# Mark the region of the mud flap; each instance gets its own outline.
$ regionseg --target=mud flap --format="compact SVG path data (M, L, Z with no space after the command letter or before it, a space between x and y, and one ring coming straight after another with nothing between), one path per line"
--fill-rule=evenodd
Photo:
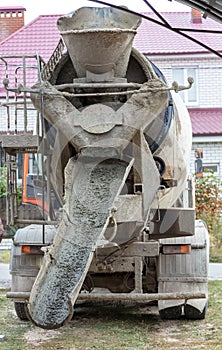
M184 313L187 319L204 319L207 310L208 298L208 275L209 253L209 242L207 229L205 225L202 221L199 220L195 222L195 235L191 237L168 239L161 240L161 243L166 244L191 244L191 254L181 255L160 255L159 264L158 291L163 293L172 292L179 292L204 293L207 297L203 299L173 300L159 301L158 304L159 312L161 317L167 319L178 319Z
M100 160L93 159L84 161L84 157L81 157L77 160L71 159L67 165L66 172L65 204L63 210L63 218L59 227L52 246L48 250L45 254L43 264L31 292L29 303L29 316L33 323L43 328L51 329L61 327L65 321L71 319L73 312L73 306L82 286L92 260L95 248L97 242L103 234L109 222L111 215L113 202L120 192L125 183L125 181L132 166L133 160L128 162L116 159Z

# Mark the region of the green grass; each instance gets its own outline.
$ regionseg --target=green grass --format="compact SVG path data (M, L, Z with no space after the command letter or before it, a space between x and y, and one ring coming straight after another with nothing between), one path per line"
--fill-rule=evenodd
M215 263L222 263L222 245L219 249L217 246L214 246L210 248L210 262Z
M0 334L4 334L6 338L5 342L0 343L0 350L55 350L59 349L70 350L156 350L162 349L169 350L221 350L222 338L222 325L221 321L222 307L222 281L209 281L209 306L207 316L205 320L197 321L189 321L185 319L170 321L164 321L160 319L156 307L147 305L139 307L131 306L117 305L77 307L72 321L60 329L47 331L36 327L29 322L21 322L15 315L13 309L13 303L5 297L5 291L0 291Z
M10 259L10 251L8 250L3 250L5 251L0 251L0 263L9 263Z

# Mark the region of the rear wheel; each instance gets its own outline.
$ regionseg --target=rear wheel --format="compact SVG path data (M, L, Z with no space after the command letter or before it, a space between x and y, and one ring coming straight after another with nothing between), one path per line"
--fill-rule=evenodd
M180 319L182 312L182 305L178 305L178 306L171 307L159 310L159 312L161 319L173 319Z
M207 311L207 303L206 305L202 312L196 308L188 304L184 306L184 312L187 319L194 320L200 320L205 318Z
M26 303L16 302L15 301L14 306L15 310L17 315L19 319L23 321L27 321L28 319L28 312L27 305Z

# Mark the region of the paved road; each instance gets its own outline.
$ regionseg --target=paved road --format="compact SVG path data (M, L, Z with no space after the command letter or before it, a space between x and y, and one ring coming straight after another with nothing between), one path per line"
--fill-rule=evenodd
M9 271L9 265L7 264L0 263L0 288L10 288L11 282L11 277ZM211 263L209 267L209 279L212 280L222 280L222 264L215 263Z
M209 279L212 280L222 280L222 264L216 263L210 263L209 268Z
M0 263L0 288L10 288L11 284L11 277L9 271L9 264Z

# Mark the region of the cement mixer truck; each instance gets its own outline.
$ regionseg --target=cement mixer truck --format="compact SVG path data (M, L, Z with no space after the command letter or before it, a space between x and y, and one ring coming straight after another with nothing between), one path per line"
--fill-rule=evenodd
M133 47L133 40L141 20L139 16L109 7L99 8L85 7L58 19L57 25L62 38L52 57L47 64L41 66L41 74L35 85L28 89L20 85L19 93L30 93L32 103L40 115L41 132L38 136L41 140L37 150L41 155L41 181L45 184L41 193L43 209L42 220L29 220L30 224L17 230L13 243L11 263L12 287L7 296L13 300L18 317L31 320L37 326L48 329L61 327L72 318L75 306L80 301L94 302L105 301L157 302L160 316L164 319L179 319L182 315L189 319L204 319L207 310L208 246L208 233L205 224L199 220L195 220L194 187L189 175L189 164L192 136L189 114L178 93L180 89L188 88L193 84L190 77L187 87L175 82L169 86L160 70L146 57ZM2 146L8 152L6 139ZM6 80L5 88L11 90Z

